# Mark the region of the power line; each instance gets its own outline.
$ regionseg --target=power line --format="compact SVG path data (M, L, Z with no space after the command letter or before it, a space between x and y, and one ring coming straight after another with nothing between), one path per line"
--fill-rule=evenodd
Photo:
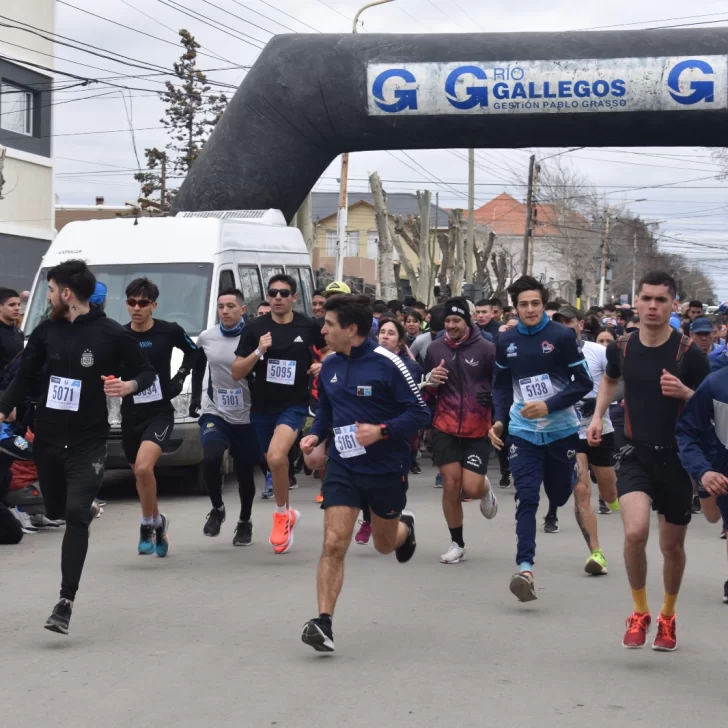
M318 33L322 33L322 31L309 25L303 21L288 13L275 7L265 0L258 0L263 4L275 10L279 13L297 22Z
M427 0L430 5L434 8L448 20L452 22L458 26L458 27L467 32L467 30L455 19L446 14L442 9L431 0Z
M201 1L215 8L252 26L258 29L271 35L275 35L276 33L245 19L245 18L215 4L209 0L203 0Z
M711 17L723 14L721 13L710 13L706 14L685 16L632 22L584 28L577 29L569 32L576 32L585 31L606 29L626 27L638 25L643 25L651 23L670 22L680 20L691 20L696 18Z
M265 19L275 23L288 30L294 33L298 32L293 29L289 27L280 22L273 19L246 5L238 0L231 0L236 4L261 17Z

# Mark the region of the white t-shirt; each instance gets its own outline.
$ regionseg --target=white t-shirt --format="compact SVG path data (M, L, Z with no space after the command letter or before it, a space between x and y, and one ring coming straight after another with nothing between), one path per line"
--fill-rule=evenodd
M606 371L607 364L606 347L593 342L584 341L582 345L582 351L593 381L593 390L583 399L595 399L597 395L601 381ZM614 432L614 427L612 425L608 410L602 419L603 433L608 434ZM588 427L591 421L591 417L583 417L580 424L581 429Z

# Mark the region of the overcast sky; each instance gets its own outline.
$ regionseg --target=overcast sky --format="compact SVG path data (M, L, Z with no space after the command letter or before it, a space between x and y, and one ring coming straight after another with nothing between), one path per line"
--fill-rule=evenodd
M273 34L291 32L351 32L351 19L364 0L179 0L178 4L238 32L235 38L157 0L67 0L102 17L94 17L59 2L56 33L168 69L178 57L176 30L184 27L191 31L203 47L200 65L207 70L250 65ZM587 176L612 205L642 197L647 201L629 206L645 220L660 221L666 249L690 255L711 274L721 299L728 299L728 257L717 246L728 245L727 185L714 178L719 171L708 149L682 147L666 149L587 149L567 155L573 165ZM96 195L103 195L109 204L137 199L140 189L131 176L137 165L127 114L131 117L139 160L144 164L143 149L167 143L159 122L164 108L153 91L162 87L159 76L116 79L115 83L140 89L126 92L126 109L120 93L100 84L56 93L56 102L74 100L55 107L56 190L62 204L92 204ZM697 0L689 4L675 0L613 0L603 3L574 0L524 0L510 4L488 0L399 0L365 12L362 32L420 33L449 32L498 32L572 30L628 24L632 28L707 23L706 27L728 26L728 7L723 0ZM443 188L399 152L358 153L351 156L351 190L366 190L366 177L378 169L389 191L411 191L426 187L440 194L441 206L466 206L467 165L464 153L444 150L407 152L433 176L451 184ZM503 191L522 198L523 188L512 185L515 172L525 174L529 153L522 150L484 150L477 152L476 207ZM87 77L105 77L150 73L59 46L55 68ZM336 191L340 163L334 162L315 189ZM209 78L238 85L245 76L244 69L209 72ZM108 20L131 26L157 38L150 38L112 24ZM622 193L618 186L649 188ZM676 237L692 242L691 246L674 241ZM97 132L123 129L128 131L102 134ZM234 18L213 5L240 16ZM109 92L98 99L84 98ZM542 157L552 151L537 150Z

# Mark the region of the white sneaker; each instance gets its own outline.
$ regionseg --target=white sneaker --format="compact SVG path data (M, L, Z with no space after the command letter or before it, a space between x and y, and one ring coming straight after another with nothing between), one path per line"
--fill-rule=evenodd
M32 524L30 516L16 507L10 510L19 522L23 533L30 534L38 533L40 529Z
M456 564L466 560L466 552L465 548L460 546L454 542L453 542L447 552L440 557L440 562L447 564Z
M32 524L32 525L40 529L51 529L58 528L64 524L64 522L51 520L44 514L37 514L29 516Z
M483 516L487 519L492 519L496 516L498 509L498 502L491 486L491 488L488 493L480 500L480 510Z

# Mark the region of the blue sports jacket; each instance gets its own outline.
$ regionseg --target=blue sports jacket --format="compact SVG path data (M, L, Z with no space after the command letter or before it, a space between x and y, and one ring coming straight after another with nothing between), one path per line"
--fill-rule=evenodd
M592 390L593 384L587 364L579 347L574 331L551 320L545 315L536 327L527 327L519 322L517 326L499 335L496 347L496 365L493 395L495 421L507 422L510 413L509 432L536 445L545 445L578 432L580 421L573 406ZM529 378L542 378L547 375L554 393L545 400L549 415L532 421L519 414L528 398Z
M676 438L683 467L698 483L707 471L712 470L728 476L728 367L710 374L698 388L685 406L676 426Z
M319 406L311 431L321 442L328 437L331 429L357 424L386 424L390 437L367 448L363 455L342 459L333 441L329 447L329 457L343 467L356 473L378 475L408 472L409 467L410 447L407 440L419 430L431 426L431 413L420 393L419 388L401 358L369 340L352 349L350 356L336 354L325 358L319 377Z

